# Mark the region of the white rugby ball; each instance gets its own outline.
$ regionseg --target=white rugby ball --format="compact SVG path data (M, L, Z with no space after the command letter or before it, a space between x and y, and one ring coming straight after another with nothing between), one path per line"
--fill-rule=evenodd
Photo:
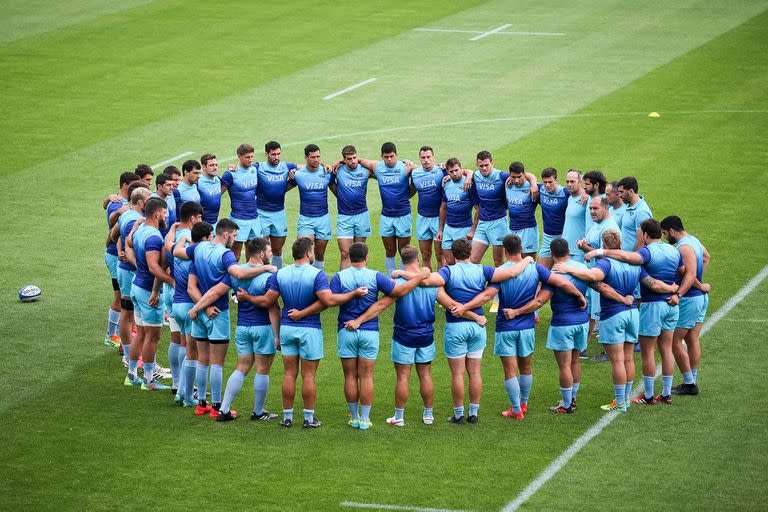
M20 291L18 295L20 300L24 302L30 302L38 300L42 295L42 291L38 286L34 285L25 285Z

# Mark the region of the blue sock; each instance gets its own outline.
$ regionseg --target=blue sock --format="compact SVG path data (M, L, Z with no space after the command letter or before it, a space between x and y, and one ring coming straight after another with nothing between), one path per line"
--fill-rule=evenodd
M368 422L370 418L370 415L371 405L361 405L361 420L364 422Z
M108 310L108 330L107 335L111 337L112 336L118 333L119 329L119 319L120 313L111 309Z
M563 407L570 408L571 405L573 388L566 388L560 387L561 395L563 403Z
M652 398L654 395L654 376L647 376L643 375L644 389L644 394L645 398Z
M212 364L210 367L210 376L211 398L212 403L217 404L221 403L221 398L223 383L223 367L220 365Z
M145 384L149 384L153 379L153 373L156 366L154 362L149 363L145 362L143 366L143 371Z
M520 374L519 380L520 386L520 394L522 403L527 404L529 399L530 392L532 384L532 375Z
M282 256L279 256L273 255L271 259L271 264L278 268L279 269L281 268L283 263Z
M464 407L462 406L455 407L457 406L454 407L454 417L458 419L464 415Z
M396 260L394 257L390 258L389 257L385 257L385 267L386 273L389 277L393 271L397 268L396 265Z
M168 352L169 364L172 376L172 388L178 389L179 384L179 378L180 368L178 358L178 351L181 347L179 343L170 342Z
M625 386L625 391L624 395L625 401L629 401L631 397L631 394L633 383L632 381L628 381Z
M133 376L135 377L137 376L138 368L138 360L129 360L129 368L128 373Z
M615 401L617 405L624 405L626 384L617 384L619 385L614 384Z
M692 371L688 371L688 372L682 374L684 384L694 384L695 382Z
M264 406L269 386L270 376L257 373L254 377L254 412L258 415L264 413Z
M698 369L696 368L692 368L691 371L693 378L693 382L696 383L697 381L697 375Z
M395 408L395 416L394 416L396 420L399 420L404 418L404 408ZM426 411L425 414L426 416Z
M469 406L469 416L477 416L479 409L480 404L476 404L470 403Z
M575 382L573 383L572 392L572 400L576 400L577 394L580 386L580 382Z
M663 375L662 378L662 395L666 397L671 395L671 391L673 379L673 375Z
M200 401L204 401L206 397L207 392L208 376L208 366L198 362L196 368L195 379L197 384L198 400Z
M293 409L283 409L284 420L292 420L293 418Z
M314 263L313 264L314 267L320 270L324 270L324 261L322 261L315 259Z
M129 360L130 348L130 342L128 343L124 343L124 341L121 345L123 349L123 359L125 360Z
M520 388L517 376L504 380L504 386L509 398L514 413L520 412Z
M358 413L359 405L356 401L355 403L347 403L348 408L350 412L352 421L353 420L357 420L358 418Z
M224 395L224 399L220 409L221 412L229 412L232 402L241 389L245 379L245 374L238 370L235 370L228 379ZM213 370L212 368L212 381L213 379Z
M433 417L433 408L427 408L425 406L424 410L423 415L425 417ZM404 409L403 410L404 412Z
M177 354L177 362L179 370L179 377L178 381L177 392L184 387L184 364L186 356L186 348L180 345Z
M303 409L304 420L307 421L312 422L314 418L314 410L307 409Z
M197 366L197 361L189 360L185 360L183 368L183 387L181 388L184 400L190 402L193 400L195 379Z

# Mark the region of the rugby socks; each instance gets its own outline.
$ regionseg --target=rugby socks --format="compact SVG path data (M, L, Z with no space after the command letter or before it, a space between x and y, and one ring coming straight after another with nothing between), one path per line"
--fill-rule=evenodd
M580 386L580 382L575 382L573 383L572 392L572 400L575 400L577 396L578 391Z
M176 386L177 391L183 389L184 385L184 366L186 354L186 347L179 345L177 352L177 362L179 375L178 382L178 386ZM183 393L182 391L182 396L184 396Z
M155 362L145 362L143 366L143 370L144 378L145 383L147 384L152 383L154 370L156 366Z
M532 384L532 375L520 374L519 379L520 391L520 395L521 403L526 404L528 403L531 388Z
M279 256L273 255L271 259L271 264L278 268L278 269L282 268L283 261L282 260L282 256Z
M184 399L189 402L193 401L194 388L197 366L197 361L191 360L184 360L182 384L184 385L181 388Z
M620 406L624 404L625 397L624 393L625 393L626 384L613 384L614 389L615 399L616 404Z
M695 382L692 371L689 371L682 374L684 384L694 384Z
M456 419L461 418L464 414L464 406L462 405L463 406L454 407L454 416Z
M630 400L633 382L632 381L628 381L625 386L625 391L624 395L625 401L629 401Z
M118 333L119 327L119 319L120 315L119 311L115 311L110 308L108 311L108 328L107 335L111 337L112 336Z
M254 377L254 412L258 415L262 414L264 410L264 406L269 386L269 375L263 375L257 373Z
M293 420L293 409L283 409L284 420Z
M644 396L649 399L654 396L654 376L647 376L643 375L644 391Z
M661 394L666 397L671 396L671 391L673 379L673 375L662 375L662 390Z
M208 378L208 366L198 362L196 367L195 378L197 383L198 399L200 401L205 401L207 392Z
M478 414L479 409L480 405L479 403L471 403L470 401L469 408L469 416L477 416Z
M385 266L386 274L391 277L391 273L397 268L396 263L396 258L392 257L393 258L385 257Z
M214 364L210 366L210 376L211 398L212 404L217 404L221 403L221 396L223 384L223 366Z
M130 342L126 343L122 342L121 345L123 349L123 357L124 361L129 362L130 346Z
M220 411L225 413L230 411L230 407L232 402L241 389L245 379L245 374L238 370L235 370L228 379L224 395L224 398L221 406ZM213 370L212 368L212 381L213 379Z
M314 263L313 264L314 267L320 270L324 270L324 261L322 261L315 259Z
M404 408L395 408L395 414L394 416L396 420L399 420L404 419ZM427 409L425 409L424 416L427 416ZM431 415L431 410L429 415L430 417Z
M560 387L560 390L564 408L570 408L573 395L573 388L566 388Z
M307 409L303 409L304 420L310 422L314 421L314 410Z
M520 388L519 383L517 377L513 377L504 381L504 386L509 398L514 413L520 412Z
M695 384L697 381L697 375L698 369L696 368L692 368L691 371L693 378L693 383Z
M433 417L433 410L430 406L430 408L424 407L423 417ZM400 414L404 414L404 409L401 409L402 413ZM396 410L396 416L397 414L397 408Z
M359 404L357 402L353 403L347 403L348 408L350 412L352 421L353 420L358 420L358 408Z
M179 343L170 342L169 345L168 354L169 364L172 376L172 387L177 390L179 386L179 382L180 366L178 356L178 352L181 347Z
M370 420L370 415L371 405L361 405L361 421L365 422L369 422Z
M137 377L138 365L138 358L137 360L129 359L129 365L128 374L135 378ZM130 350L130 346L129 344L127 349L126 354L128 354Z

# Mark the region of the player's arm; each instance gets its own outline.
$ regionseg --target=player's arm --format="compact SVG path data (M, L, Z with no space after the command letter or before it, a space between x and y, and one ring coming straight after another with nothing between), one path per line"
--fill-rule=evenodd
M246 301L251 303L258 307L266 309L270 308L276 303L280 293L271 289L267 291L264 295L255 296L250 294L244 289L240 288L237 292L238 301Z
M119 216L130 208L130 204L125 204L115 211L110 214L108 221L109 226L112 226L116 224L119 217Z
M702 245L703 257L703 271L707 270L711 259L710 255L705 246Z
M384 296L371 305L362 315L355 319L345 322L344 327L348 330L353 331L359 328L360 325L379 316L385 309L394 304L396 299L390 296Z
M442 242L444 227L446 222L447 214L447 204L444 200L441 204L439 211L439 225L438 232L435 239L438 242Z
M195 304L188 313L190 318L194 319L199 311L204 310L208 308L221 297L227 293L231 289L230 286L222 282L215 285L204 294L197 299ZM193 275L190 274L188 282L188 293L193 300L195 300L190 290ZM194 276L195 286L198 296L200 293L198 288L197 290L197 276Z
M420 285L423 281L431 276L431 273L427 267L423 267L419 274L402 284L396 284L390 293L386 294L392 297L398 298L404 296L411 292L416 287Z
M473 311L469 310L463 311L459 314L454 314L452 310L456 309L458 312L458 308L462 305L449 296L442 286L438 288L437 302L447 310L451 311L455 316L474 321L481 326L485 326L487 323L487 319L484 315L479 315Z
M693 249L690 245L683 245L679 247L679 251L682 257L685 269L677 294L682 297L688 292L696 278L696 271L697 265L695 253Z
M262 265L254 267L242 267L236 264L229 266L228 273L237 280L244 280L252 278L264 272L277 273L277 268L272 265Z
M523 272L528 265L534 263L533 257L527 256L520 261L509 267L503 268L498 268L494 269L493 276L491 280L492 283L498 283L516 277Z
M320 313L326 310L327 308L323 303L318 300L301 310L291 309L286 313L289 318L294 321L298 321L309 316Z
M577 298L582 306L582 307L586 307L586 300L583 295L575 286L572 282L554 273L550 273L547 284L557 287L564 291L564 292Z
M165 238L164 243L164 248L168 253L173 254L173 246L175 242L175 236L177 227L179 223L177 222L172 224Z
M504 308L502 311L503 315L508 319L512 319L516 317L532 313L544 306L551 298L552 292L543 288L542 288L532 300L520 308Z
M337 189L338 183L335 179L333 182L329 183L329 189L332 193L334 196L338 197Z
M530 185L530 194L533 201L537 203L539 196L539 188L536 176L534 174L527 172L524 173L526 181L528 181Z
M465 178L465 181L463 185L463 189L466 191L470 190L473 184L474 171L470 169L462 169L462 172Z
M577 244L578 248L586 253L590 253L597 250L596 248L592 247L589 243L586 238L578 240L577 239Z
M605 280L605 275L598 267L585 269L573 267L562 263L558 263L553 266L553 272L564 274L569 274L583 281L590 282L595 282Z
M374 160L369 160L361 158L358 158L358 163L368 170L374 175L375 175L375 170L378 163L378 161ZM372 177L374 176L370 176L368 177Z
M279 306L276 302L272 307L269 308L269 317L271 326L273 331L274 337L275 348L280 350L279 333L281 322L281 311Z
M455 303L458 304L450 309L451 313L455 316L460 317L466 312L478 307L482 306L487 302L494 298L498 293L499 289L492 286L488 286L471 300L465 304Z
M610 258L630 264L635 265L641 265L644 263L643 258L639 253L614 249L593 249L585 254L584 258L587 262L596 257L603 257Z
M148 267L150 272L156 279L168 284L174 287L174 280L164 270L161 265L161 254L159 250L154 250L145 252Z
M611 286L603 282L591 283L590 288L594 289L603 296L616 302L622 303L627 306L631 306L634 302L634 295L628 295L624 296L620 294Z
M110 241L116 243L118 240L120 236L120 230L119 223L115 223L112 227L109 234L108 241Z
M477 228L479 221L479 205L474 205L474 213L473 222L472 226L470 230L465 237L471 242L473 238Z
M367 287L359 287L354 290L345 293L335 294L328 289L319 290L315 292L320 302L327 307L332 307L342 305L354 299L367 295L368 291Z
M661 280L655 279L649 275L640 278L640 284L644 287L656 293L661 293L659 294L668 293L673 294L677 292L679 287L677 284L669 284L665 283Z

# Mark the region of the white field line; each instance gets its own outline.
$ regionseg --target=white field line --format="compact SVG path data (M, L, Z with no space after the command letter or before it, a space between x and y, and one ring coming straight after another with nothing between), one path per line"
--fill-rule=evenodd
M324 97L323 100L329 100L338 96L346 93L363 86L373 82L378 79L374 77L370 78L358 83L343 89L335 92Z
M465 511L452 509L426 508L409 506L363 503L344 501L339 504L343 507L360 508L364 509L385 510L409 511L416 512L469 512Z
M735 322L740 323L738 322L755 323L768 323L768 319L739 319L727 318L729 319L724 319L731 322Z
M575 440L573 444L558 457L512 501L508 503L501 511L505 512L515 511L529 499L577 454L591 439L595 437L618 416L619 412L612 412L606 414L583 434ZM704 324L701 331L702 337L736 306L743 300L768 277L768 264L712 315ZM662 371L660 363L656 369L656 379ZM637 396L641 391L639 385L632 396Z
M186 156L191 155L194 153L192 151L188 151L174 156L168 159L152 165L151 167L154 169L161 166L171 163Z
M469 41L475 41L479 40L504 30L512 26L511 24L504 24L496 28L486 32L484 32L469 39Z
M514 31L500 31L494 33L500 35L514 35L547 36L565 36L568 34L557 32L536 32ZM445 29L419 28L414 29L414 31L433 32L456 33L479 34L483 34L486 32L475 30Z

